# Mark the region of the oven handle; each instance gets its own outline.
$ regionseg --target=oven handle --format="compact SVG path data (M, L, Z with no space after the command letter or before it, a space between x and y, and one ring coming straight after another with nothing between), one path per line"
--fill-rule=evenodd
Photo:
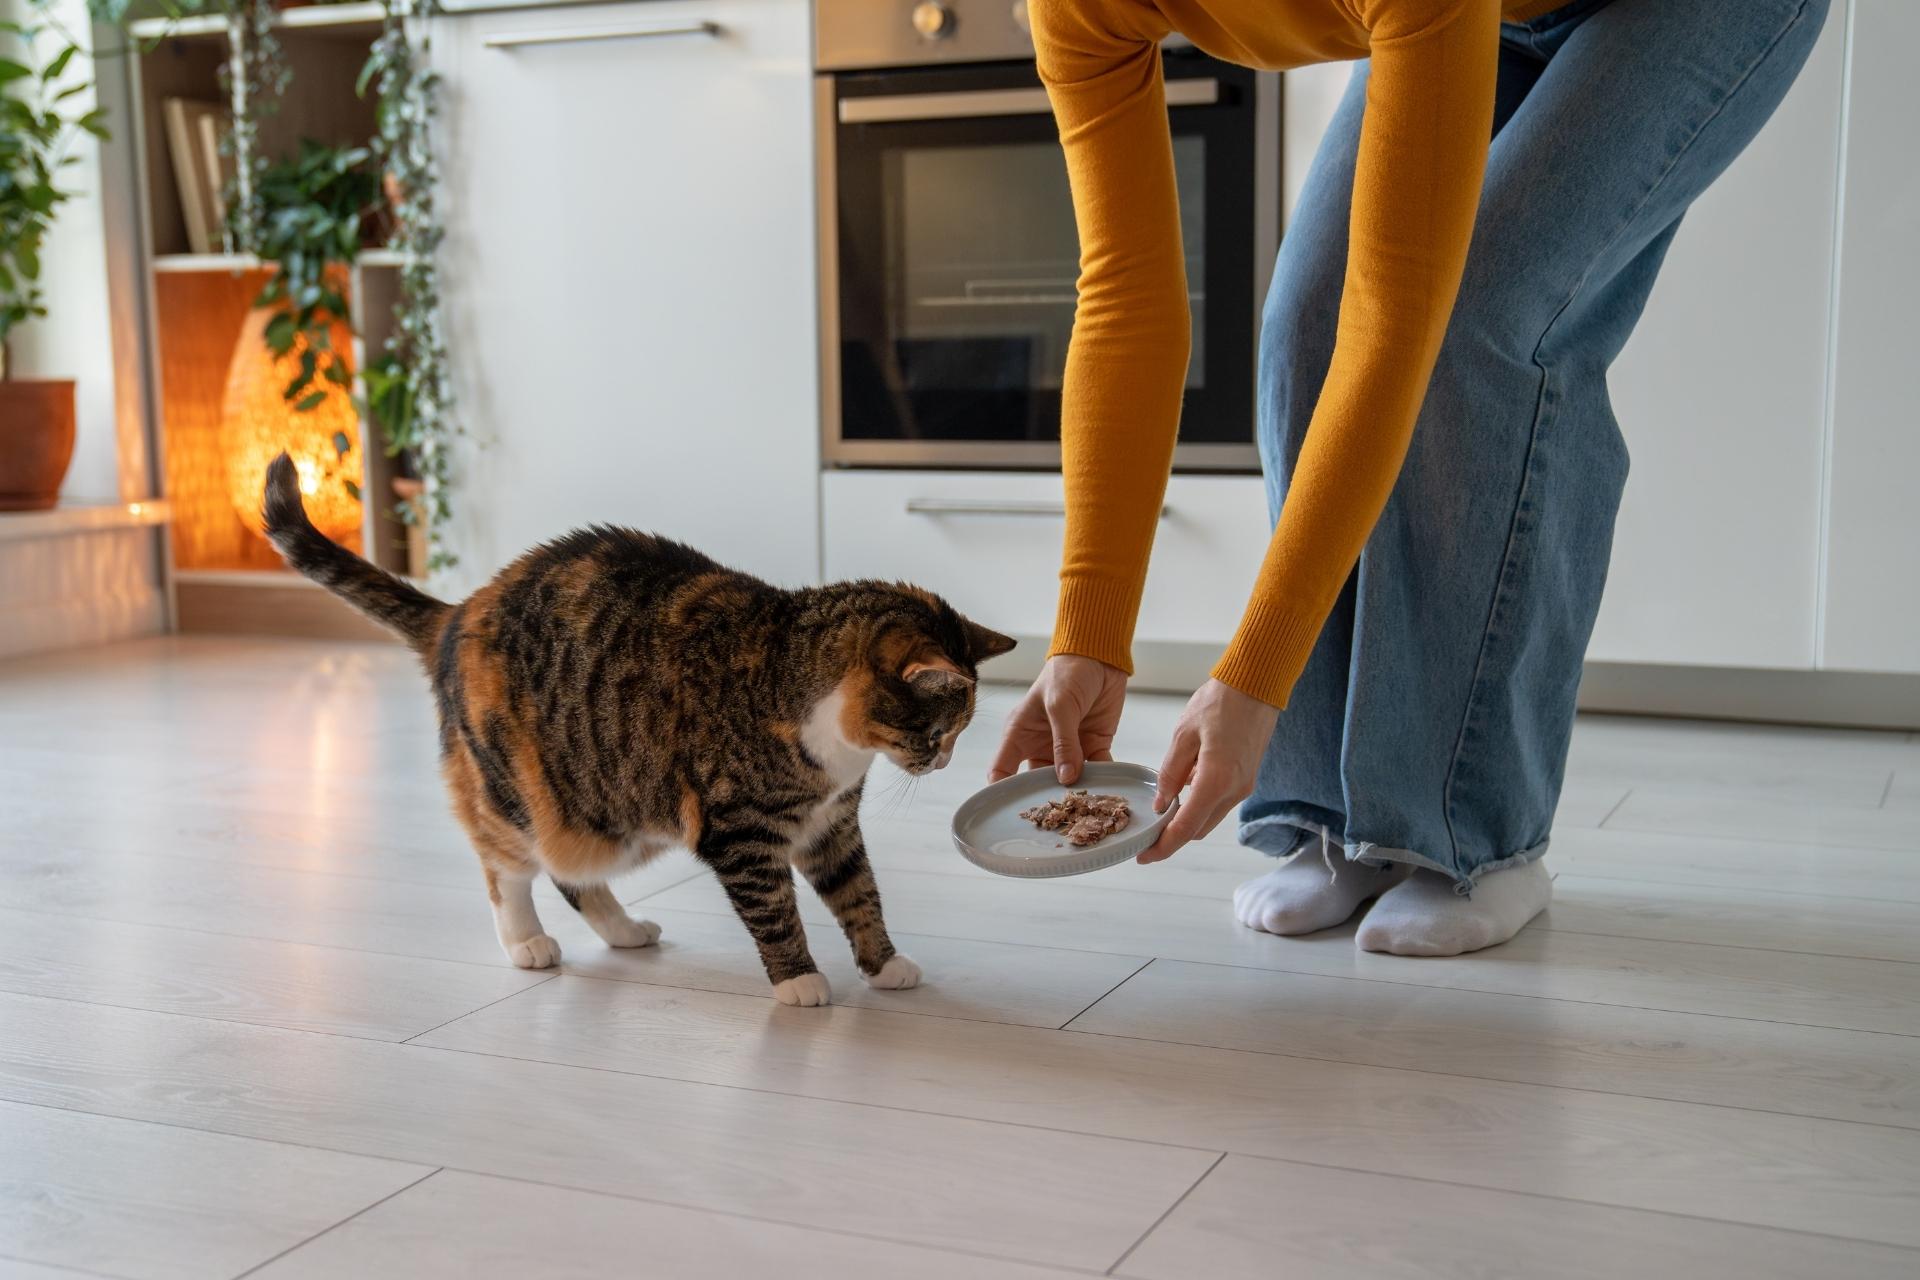
M922 515L980 515L1063 518L1067 512L1064 502L1052 501L992 500L933 498L909 498L904 506L907 513ZM1160 519L1165 519L1171 514L1169 506L1161 505L1158 514Z
M528 46L684 36L719 36L721 29L718 24L708 21L689 23L642 24L624 27L499 34L486 37L482 46L491 49L507 50Z
M1044 89L1007 89L844 98L838 102L838 121L843 124L859 124L1051 114L1051 104ZM1165 83L1165 98L1169 107L1208 106L1220 102L1220 82L1214 78L1175 79Z

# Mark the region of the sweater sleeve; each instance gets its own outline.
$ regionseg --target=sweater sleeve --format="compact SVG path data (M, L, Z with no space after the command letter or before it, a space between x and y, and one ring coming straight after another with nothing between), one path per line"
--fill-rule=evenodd
M1247 611L1214 675L1251 696L1282 707L1389 494L1402 463L1464 267L1491 129L1499 18L1497 0L1373 0L1359 5L1371 38L1372 68L1352 202L1348 263L1334 357ZM1059 610L1051 652L1084 654L1130 671L1130 643L1175 437L1191 336L1171 150L1154 28L1130 0L1032 0L1036 44L1065 145L1082 245L1080 297L1064 389L1063 458L1068 513Z
M1158 13L1136 0L1030 0L1038 68L1051 98L1067 163L1081 249L1078 300L1063 382L1062 461L1067 510L1059 607L1050 654L1081 653L1131 672L1130 644L1173 453L1191 338L1175 172L1158 43L1168 30Z
M1489 146L1498 51L1498 6L1495 0L1380 0L1371 7L1371 71L1353 189L1346 274L1332 361L1243 621L1213 673L1220 681L1273 705L1283 706L1398 477L1463 273Z

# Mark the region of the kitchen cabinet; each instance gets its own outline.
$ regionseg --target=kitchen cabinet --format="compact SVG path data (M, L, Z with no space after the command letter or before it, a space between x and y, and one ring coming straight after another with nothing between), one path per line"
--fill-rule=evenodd
M1920 412L1913 379L1917 300L1920 296L1920 166L1915 163L1916 98L1910 53L1920 39L1920 7L1908 0L1856 0L1841 208L1831 437L1821 666L1836 669L1920 673L1920 435Z
M1815 663L1827 355L1845 35L1844 6L1836 4L1815 51L1775 116L1683 221L1639 326L1609 377L1615 411L1632 454L1632 470L1617 524L1609 583L1589 654L1593 660L1809 670Z
M443 282L465 439L458 454L453 543L462 556L457 585L472 585L533 543L590 522L620 523L673 535L732 565L789 584L818 576L818 449L811 98L808 0L666 0L442 16L434 21L433 58L444 79Z
M1052 633L1064 521L1062 480L1058 474L871 470L829 472L824 478L824 569L829 579L865 577L911 580L940 593L959 610L1042 649ZM1195 647L1200 672L1225 645L1242 614L1270 535L1263 486L1258 477L1175 475L1167 490L1136 634L1136 645L1171 644Z
M1686 216L1637 331L1608 377L1614 408L1634 460L1616 531L1610 581L1588 656L1603 661L1794 669L1814 667L1820 595L1829 301L1833 286L1834 192L1840 169L1842 92L1847 20L1843 2L1837 5L1807 66L1768 126ZM1313 149L1346 83L1347 67L1321 67L1288 74L1286 191L1290 207ZM1910 112L1888 102L1876 117L1890 147ZM1862 0L1890 10L1911 26L1915 16L1903 0ZM1884 524L1877 512L1858 517L1864 543ZM1914 183L1908 165L1878 181ZM1881 296L1891 301L1901 290L1883 274ZM1906 432L1907 448L1920 448L1920 432Z

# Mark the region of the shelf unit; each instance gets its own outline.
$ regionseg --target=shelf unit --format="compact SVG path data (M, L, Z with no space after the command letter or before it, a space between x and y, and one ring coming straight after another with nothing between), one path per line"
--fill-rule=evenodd
M140 44L132 60L132 133L137 145L150 353L156 376L156 428L172 519L167 557L177 625L183 630L239 631L363 638L384 634L286 568L271 547L241 521L229 497L220 419L228 371L244 323L271 269L249 254L192 253L174 172L163 104L168 97L225 103L218 77L230 37L223 14L175 20L143 20L132 25ZM278 35L294 77L277 110L259 121L259 145L270 158L289 154L304 137L332 144L362 143L374 134L374 103L355 94L356 78L383 23L380 4L356 3L291 8L278 15ZM377 426L364 418L359 422L362 514L353 548L393 572L410 572L407 530L391 513L396 464L384 454ZM383 347L393 327L402 258L397 252L379 248L363 251L347 275L354 371Z

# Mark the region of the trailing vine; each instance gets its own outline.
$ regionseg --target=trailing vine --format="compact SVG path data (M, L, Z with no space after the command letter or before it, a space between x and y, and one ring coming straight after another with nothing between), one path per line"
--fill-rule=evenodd
M405 455L423 489L418 503L401 502L395 514L406 523L427 523L430 571L450 567L458 561L444 539L452 509L449 499L452 438L458 434L446 347L437 254L443 231L436 208L439 177L434 151L434 131L438 115L438 74L427 64L428 38L421 20L438 11L438 0L383 0L385 21L359 79L360 93L372 87L377 96L377 130L371 146L385 173L396 226L392 246L400 256L400 293L393 332L383 353L364 373L368 412L386 435L388 453Z
M267 162L259 143L259 121L275 110L293 75L275 28L279 10L272 0L234 0L227 12L229 58L221 65L221 85L230 98L230 124L221 148L234 159L234 172L225 193L229 216L224 230L229 252L259 252L267 213L261 194Z

